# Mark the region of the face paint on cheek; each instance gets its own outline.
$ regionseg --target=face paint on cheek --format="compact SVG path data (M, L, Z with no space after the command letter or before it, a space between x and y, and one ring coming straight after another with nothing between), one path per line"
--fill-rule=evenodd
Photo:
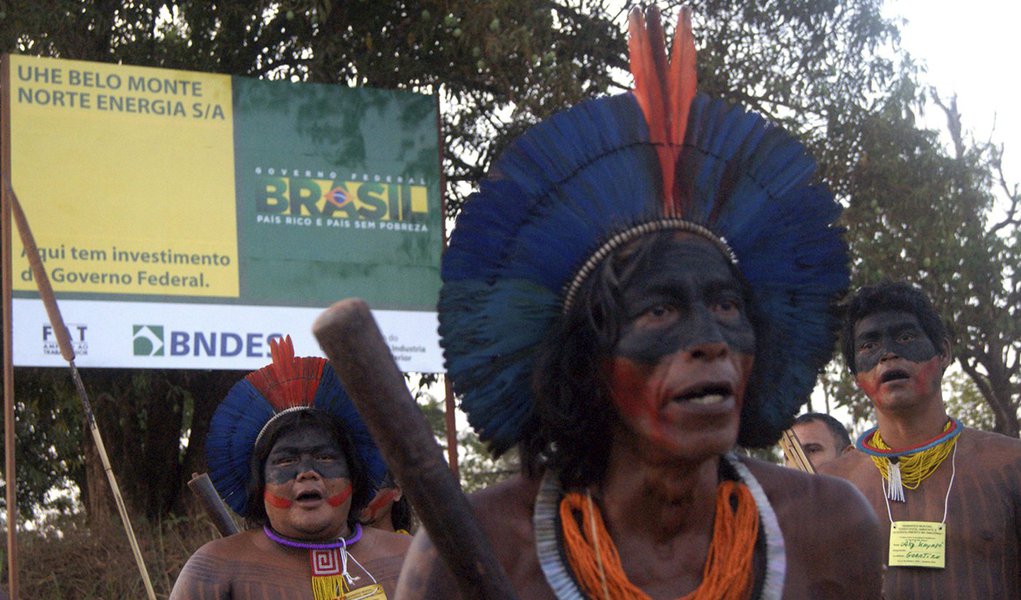
M351 495L354 487L349 483L343 491L333 496L328 497L326 501L331 507L338 507L344 503Z
M293 502L287 499L278 496L267 490L264 493L264 498L265 502L278 509L285 509L290 508L293 504Z
M377 495L368 505L367 510L373 515L388 504L392 503L397 494L397 490L390 488Z
M938 387L942 377L942 366L940 363L940 358L938 355L930 360L922 364L915 375L913 383L916 393L920 395L924 395L929 393L933 390Z
M663 447L672 447L667 430L668 424L658 419L656 413L660 400L649 383L654 374L654 368L641 364L637 364L626 358L616 357L611 362L611 398L626 419L635 419L645 431L654 444Z
M637 364L627 358L615 357L610 364L610 385L611 397L616 405L626 416L635 417L645 413L650 413L654 411L655 399L651 398L645 385L651 375L652 369L641 364Z
M880 385L877 377L869 372L865 372L859 371L855 378L858 385L865 395L870 398L874 398L879 390Z

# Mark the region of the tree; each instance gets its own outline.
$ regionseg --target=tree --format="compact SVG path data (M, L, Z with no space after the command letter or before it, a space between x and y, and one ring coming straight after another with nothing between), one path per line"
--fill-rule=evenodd
M1019 392L1021 388L1021 319L1021 283L1017 267L1021 254L1018 213L1019 196L1017 187L1007 185L1000 163L1003 147L966 140L955 100L945 103L934 94L934 102L946 116L953 153L943 148L936 132L917 128L911 108L919 109L917 100L892 99L882 111L864 121L861 150L850 181L848 210L845 214L855 265L855 284L874 283L882 278L903 279L919 284L928 294L950 328L957 363L972 381L992 412L996 431L1017 438ZM1002 204L997 205L996 189L1002 193Z
M218 72L245 76L407 89L437 94L441 100L448 215L456 213L471 183L482 175L506 141L532 123L582 99L629 87L626 65L625 5L607 0L407 0L392 2L365 0L122 0L22 0L10 3L0 18L0 46L3 50L57 57ZM896 28L880 16L880 0L767 0L756 4L740 0L701 0L694 3L701 88L708 93L733 99L783 122L804 137L822 159L822 171L839 190L848 188L849 167L844 158L858 138L846 132L864 121L901 72L898 64L884 57L883 49L896 41ZM183 481L201 461L199 452L209 414L238 373L112 371L88 374L108 447L118 458L115 469L132 506L146 508L152 517L179 506ZM77 455L79 447L55 446L59 455ZM98 473L90 467L85 493L94 487ZM662 2L665 15L674 15L679 2ZM64 377L53 370L37 377Z

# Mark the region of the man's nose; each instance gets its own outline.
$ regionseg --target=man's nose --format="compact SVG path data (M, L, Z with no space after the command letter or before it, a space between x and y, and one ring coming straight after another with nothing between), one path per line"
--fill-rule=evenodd
M299 461L297 479L299 480L318 477L322 475L316 470L315 461L311 456L303 456Z
M729 347L724 338L715 319L706 307L698 307L692 313L690 321L692 330L686 350L692 358L703 360L713 360L724 357L729 353Z
M899 358L900 354L896 350L891 342L887 341L888 342L884 342L880 358L880 362L882 362L890 359Z

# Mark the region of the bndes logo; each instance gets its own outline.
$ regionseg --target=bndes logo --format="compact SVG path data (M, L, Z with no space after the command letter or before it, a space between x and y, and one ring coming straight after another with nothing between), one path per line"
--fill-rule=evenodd
M133 355L138 356L164 356L163 327L156 325L133 325Z
M247 357L258 358L270 356L269 344L270 340L284 337L279 333L256 333L216 332L165 330L163 326L151 325L133 325L133 355L138 356L170 356Z

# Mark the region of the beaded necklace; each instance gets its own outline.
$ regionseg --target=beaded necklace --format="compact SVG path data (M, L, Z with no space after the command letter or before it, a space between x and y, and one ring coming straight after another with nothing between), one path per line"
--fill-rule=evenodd
M593 585L582 584L586 591L579 588L578 580L584 577L565 562L566 549L561 546L561 529L567 519L560 519L564 497L557 475L547 472L542 481L536 500L533 521L536 537L536 549L541 567L548 583L559 600L582 600L586 598L646 598L641 591L619 595L609 587L609 579L606 575L607 549L614 546L606 533L604 542L591 548L594 559L603 563L603 573L595 576ZM758 528L755 535L750 537L752 546L759 537L765 548L765 572L757 597L762 600L776 600L781 598L786 570L786 558L783 539L776 516L762 488L748 469L735 457L729 454L723 457L723 461L737 474L736 486L750 494L737 505L751 509ZM593 519L584 516L582 525L587 529L592 527ZM723 557L713 557L711 550L706 566L708 571L712 568L710 563ZM733 512L728 495L726 512ZM588 499L581 495L583 504L588 504ZM701 587L696 592L709 592ZM745 587L745 598L750 588ZM714 598L729 597L713 595ZM620 575L626 579L621 569ZM598 520L595 524L598 533Z
M276 543L286 547L308 550L311 570L311 584L314 600L332 600L348 597L355 579L348 573L348 558L354 561L369 577L376 584L374 577L352 556L348 553L347 548L360 541L363 531L362 526L356 522L353 535L348 538L341 537L329 542L307 542L286 537L273 530L267 523L262 529L268 538ZM369 593L377 591L373 589Z
M752 584L752 559L759 523L754 501L747 487L739 482L723 481L718 485L716 499L716 514L711 541L700 584L696 590L684 596L682 600L744 600L749 594ZM571 492L561 501L560 512L566 553L573 572L588 595L608 600L614 598L630 598L638 600L649 600L649 596L628 580L615 545L606 528L599 510L588 493ZM581 523L575 518L575 514L581 514Z
M856 441L856 447L861 451L868 454L886 482L887 498L894 501L905 502L904 488L917 489L923 480L929 477L955 449L957 439L963 429L960 421L950 418L941 434L918 445L906 448L892 449L883 441L877 427L873 427L862 434Z

